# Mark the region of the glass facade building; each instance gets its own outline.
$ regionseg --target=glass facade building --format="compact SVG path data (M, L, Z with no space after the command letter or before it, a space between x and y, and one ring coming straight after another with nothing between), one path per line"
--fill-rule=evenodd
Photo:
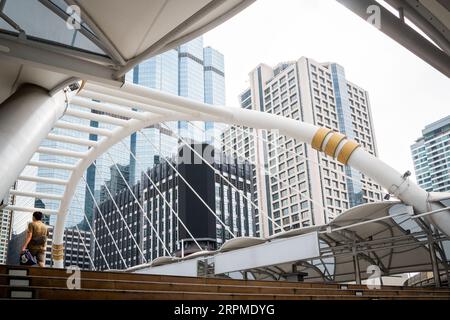
M213 104L225 104L224 63L224 58L222 54L210 47L203 48L203 38L199 37L174 49L149 59L138 65L125 76L126 80L143 86L181 96L198 101ZM177 152L178 146L178 139L171 132L177 133L185 139L203 142L206 138L204 133L205 127L204 122L193 122L195 126L190 125L186 122L179 121L155 125L138 131L122 141L127 145L118 144L109 150L111 156L125 171L120 170L131 187L143 178L142 173L160 163L160 157L169 157ZM105 184L113 190L120 190L119 186L114 186L114 180L118 183L123 180L119 175L117 180L110 173L120 174L117 169L112 169L113 163L107 154L106 154L99 157L95 162L97 169L93 166L88 170L87 179L88 183L95 192L96 200L100 203L105 200L106 194ZM86 212L90 218L96 205L87 193L86 198ZM213 136L215 132L213 124L207 124ZM96 141L96 136L90 138ZM134 156L130 155L130 150Z
M225 105L225 94L224 61L223 54L216 50L210 47L206 47L203 51L204 61L204 102L213 105ZM219 123L205 122L205 141L216 146L218 148L220 148L220 135L224 128L222 124Z
M347 89L347 81L345 77L345 72L343 67L335 63L330 64L331 69L331 73L336 100L336 107L339 123L340 132L346 135L350 139L355 140L356 137L352 122L352 113L350 106L349 93ZM345 172L348 177L346 180L348 191L349 202L351 207L364 203L362 185L361 181L362 177L361 173L357 170L349 166L345 166Z
M427 191L440 192L450 192L450 116L446 117L426 126L422 132L422 136L411 146L411 150L413 159L416 177L418 184Z
M224 56L218 51L210 47L203 48L203 38L199 37L172 50L152 58L137 66L126 75L127 80L140 85L185 97L194 100L210 104L225 105L225 99ZM142 130L133 134L130 141L131 148L137 160L130 158L130 181L136 183L140 178L141 173L159 163L159 158L175 154L178 147L178 139L172 135L171 131L176 133L185 139L198 142L206 141L210 143L218 141L219 132L222 127L209 123L193 121L193 126L184 121L170 122L163 125L157 125Z

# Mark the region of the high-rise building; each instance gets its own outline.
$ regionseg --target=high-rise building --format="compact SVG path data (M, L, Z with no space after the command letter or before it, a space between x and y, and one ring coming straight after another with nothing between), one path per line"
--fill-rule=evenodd
M11 211L9 210L0 209L0 264L5 264L7 256L8 244L10 238L11 232Z
M275 131L256 130L231 126L223 135L223 150L227 153L248 159L255 164L254 175L254 182L258 200L259 212L256 222L257 233L261 235L268 235L289 229L327 223L349 208L362 203L381 200L381 188L367 177L330 157L313 149L310 145L282 135ZM303 57L296 61L281 63L273 68L262 63L249 73L250 87L239 96L241 107L275 114L329 128L342 133L355 140L370 153L376 156L377 151L369 100L367 91L346 79L343 67L335 63L319 63L311 59ZM272 218L277 225L271 223Z
M450 115L426 126L422 131L422 136L411 146L411 150L413 159L416 177L418 184L427 191L440 192L450 192Z
M203 45L203 38L199 37L187 43L182 45L178 48L179 56L179 96L185 97L194 100L201 102L204 102L205 98L205 94ZM200 142L204 140L204 134L198 127L199 126L204 128L204 123L196 121L193 122L197 127L190 126L186 121L178 121L179 134L193 141Z
M203 48L203 38L199 37L172 50L152 58L140 64L127 74L127 80L140 85L174 94L198 101L216 105L225 105L224 55L210 47ZM171 135L170 131L177 133L189 141L214 143L218 147L217 143L220 142L220 131L222 127L216 124L193 121L194 125L190 125L185 121L165 123L170 128L160 125L156 125L142 130L143 134L138 132L131 135L130 146L138 161L130 157L130 179L134 184L139 179L140 173L158 163L159 157L171 156L176 153L178 146L178 139ZM158 146L156 150L151 144ZM152 144L147 141L152 140Z
M133 133L130 138L130 148L138 160L137 162L133 157L130 157L130 180L132 186L140 179L140 173L153 166L158 160L160 156L167 156L176 151L177 139L167 134L167 129L159 125L142 129L143 133L139 132ZM151 58L140 64L127 74L127 81L147 87L176 95L179 95L179 56L178 49L172 49L172 50ZM178 131L176 122L166 123L173 132ZM158 151L146 140L150 139L154 145L158 146ZM160 155L159 148L162 154Z
M225 105L225 95L224 58L222 53L210 47L203 48L204 66L204 102L213 105ZM221 138L220 136L224 129L224 126L218 123L206 122L204 127L206 132L205 138L205 142L212 144L217 148L220 148Z
M15 200L15 196L8 194L5 198L0 200L0 264L5 264L7 260L8 247L9 241L12 235L13 227L12 215L12 211L4 208L9 204L14 204ZM18 183L16 181L15 185Z
M148 262L160 257L168 255L166 249L172 254L179 256L189 254L199 250L188 232L177 219L176 214L202 248L215 250L233 236L225 229L223 223L237 236L254 236L254 219L256 210L248 199L253 200L252 167L248 162L240 162L224 155L218 149L213 152L214 162L212 166L228 179L235 189L216 173L186 146L180 148L179 158L169 158L170 162L203 200L199 199L188 186L165 160L146 172L152 181L144 174L133 188L134 195L125 188L114 197L114 202L110 199L100 204L100 210L95 211L95 235L101 247L95 249L95 265L102 270L106 268L105 258L111 268L124 269L123 257L128 267L140 264L144 261L140 253L139 247ZM191 146L201 153L209 147L205 143ZM205 202L221 220L223 225L206 206ZM124 219L133 234L135 241L125 226ZM123 256L119 255L114 240ZM103 220L107 222L111 236ZM123 216L123 220L117 208L118 206ZM144 208L144 216L140 208ZM154 184L158 187L156 191Z

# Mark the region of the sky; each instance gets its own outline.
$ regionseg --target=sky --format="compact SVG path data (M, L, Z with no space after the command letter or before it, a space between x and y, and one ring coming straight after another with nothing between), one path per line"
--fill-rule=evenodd
M369 93L379 155L381 159L402 173L408 170L415 174L409 146L421 135L421 131L425 126L450 114L450 80L445 76L396 42L334 0L258 0L242 12L204 35L204 44L213 47L223 53L225 58L226 105L238 107L238 94L248 87L248 73L261 62L273 66L283 61L298 60L302 55L320 62L337 62L343 66L348 80L366 89Z

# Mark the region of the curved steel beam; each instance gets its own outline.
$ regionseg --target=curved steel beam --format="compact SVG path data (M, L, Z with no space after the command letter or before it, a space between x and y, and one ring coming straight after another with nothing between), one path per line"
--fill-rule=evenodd
M78 182L84 172L95 159L120 140L141 129L159 122L182 120L217 121L233 125L240 125L259 129L278 130L280 133L311 145L315 149L337 159L341 163L352 167L360 171L377 182L405 203L413 206L419 214L433 209L442 208L442 205L428 202L429 193L377 158L360 147L358 143L332 130L281 116L253 110L210 105L137 85L126 83L120 88L88 82L78 94L82 96L86 92L86 97L93 98L98 94L98 99L107 102L130 106L144 111L145 118L128 120L128 125L114 129L110 137L106 137L87 153L86 157L79 161L69 180L60 209L60 213L55 230L55 237L54 242L56 246L62 245L64 224L68 208ZM445 211L427 217L446 234L450 236L450 212ZM156 115L147 110L155 110L165 113ZM62 260L56 265L62 267Z
M60 206L55 228L52 252L58 252L58 255L52 255L54 260L54 266L57 268L63 268L63 261L60 255L61 247L63 244L64 228L65 222L68 212L69 206L76 190L77 185L85 171L97 158L108 150L112 146L133 133L141 129L161 122L179 120L181 115L173 113L170 115L157 115L147 112L146 113L146 120L140 120L134 119L128 120L128 125L123 127L119 127L113 130L111 137L106 137L99 142L96 147L90 149L86 157L78 161L76 168L71 174L63 195L63 199ZM182 120L191 120L192 116L186 115Z
M102 94L127 100L131 103L139 103L153 105L177 112L192 113L214 116L224 123L245 126L260 129L274 129L285 135L309 144L315 149L337 159L341 163L352 167L371 178L405 203L412 206L419 214L435 209L440 209L445 206L437 202L429 203L430 194L410 180L407 176L403 175L359 146L357 142L349 139L341 134L332 130L281 116L254 110L211 105L199 102L130 83L125 83L121 88L117 88L101 84L87 83L84 89ZM429 221L438 227L444 233L450 236L450 209L426 217ZM202 120L200 116L198 120Z

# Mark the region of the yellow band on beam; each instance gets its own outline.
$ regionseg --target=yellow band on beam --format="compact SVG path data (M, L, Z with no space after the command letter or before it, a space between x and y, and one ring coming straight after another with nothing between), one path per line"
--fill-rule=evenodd
M321 151L322 144L326 137L331 131L330 129L321 127L321 128L318 129L314 136L312 140L311 145L314 149Z
M81 91L82 91L87 81L86 80L82 80L81 83L80 87L77 92L77 94Z
M65 259L64 258L64 245L62 244L53 244L52 247L52 259L57 261Z
M54 255L52 256L53 260L60 261L58 260L63 260L64 256L65 255Z
M345 135L344 135L340 133L333 133L333 134L328 141L325 147L325 150L324 150L326 154L334 158L336 150L340 142L344 139L345 139Z
M359 146L360 145L356 142L352 140L350 140L346 142L340 151L337 157L337 160L341 163L345 165L347 165L349 159L351 155Z

